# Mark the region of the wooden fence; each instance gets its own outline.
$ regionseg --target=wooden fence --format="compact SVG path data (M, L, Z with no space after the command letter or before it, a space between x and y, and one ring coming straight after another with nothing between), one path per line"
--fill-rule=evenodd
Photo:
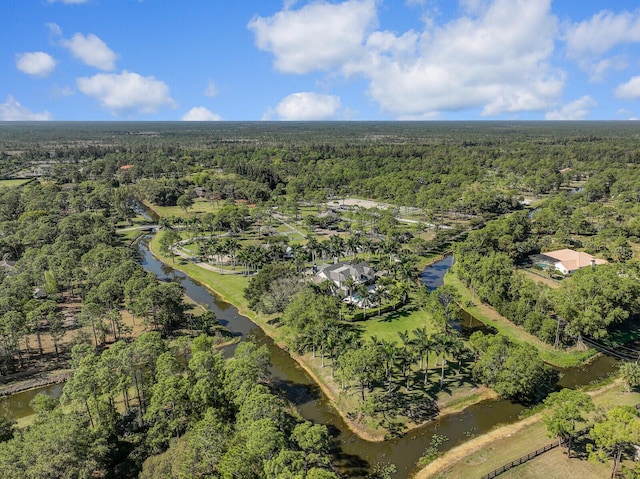
M523 464L548 451L566 443L562 439L548 444L542 448L532 452L498 468L483 476L482 479L492 479L514 467ZM572 441L586 434L591 430L592 426L590 425L578 431L572 436ZM640 403L635 407L640 409Z
M562 443L559 441L553 441L555 442L545 445L544 447L537 450L519 458L498 468L486 475L482 476L482 479L492 479L514 467L518 466L546 452L559 446Z

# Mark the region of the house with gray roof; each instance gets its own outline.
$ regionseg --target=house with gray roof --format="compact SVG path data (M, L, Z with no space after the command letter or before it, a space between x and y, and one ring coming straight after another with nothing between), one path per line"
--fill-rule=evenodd
M354 265L338 262L334 264L327 264L319 266L316 276L320 281L328 280L332 281L337 288L342 291L347 292L347 288L345 284L350 277L353 281L352 287L362 284L371 284L375 279L375 270L366 262L361 262Z

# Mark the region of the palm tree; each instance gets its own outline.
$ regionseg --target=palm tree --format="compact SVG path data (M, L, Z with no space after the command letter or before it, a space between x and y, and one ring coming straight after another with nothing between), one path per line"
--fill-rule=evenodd
M238 251L237 256L238 261L242 264L243 268L242 274L246 276L247 274L248 276L250 257L249 250L247 247L243 247Z
M230 254L232 261L232 267L236 268L235 267L236 254L238 249L240 245L239 241L235 238L230 237L225 239L224 244L226 252Z
M403 344L402 348L399 352L398 357L402 372L406 382L406 387L407 391L410 391L411 385L411 367L415 359L415 343L409 338L409 334L406 330L402 332L397 332Z
M204 247L204 253L206 258L210 261L211 261L212 257L215 253L219 240L215 238L213 238L205 242Z
M442 390L443 385L444 381L446 362L446 355L450 348L452 343L451 338L445 333L439 333L434 336L434 348L437 355L440 355L441 365L440 390Z
M415 330L413 332L415 339L415 343L417 347L421 352L420 359L424 374L424 385L426 386L428 383L428 357L431 350L434 346L434 342L431 336L428 332L426 327L422 327Z
M318 254L321 250L321 246L317 239L314 237L310 237L306 245L306 249L311 253L313 263L316 263L316 258Z
M213 244L212 249L212 253L218 256L218 262L220 269L220 273L223 274L223 256L226 251L225 243L218 241Z
M356 283L355 279L353 277L349 276L342 284L343 287L347 288L347 295L348 297L352 296L352 290Z
M457 362L457 370L456 374L459 375L461 370L462 358L465 353L467 349L463 340L456 331L455 334L450 335L449 340L450 340L449 349L450 352Z
M393 304L393 310L395 311L399 302L403 302L403 299L406 291L402 288L401 283L396 282L391 286L389 290L388 295L390 299Z
M358 285L356 291L360 299L360 304L363 309L363 319L366 319L366 314L367 308L370 304L369 291L366 284L362 283Z
M330 237L329 242L329 248L331 255L335 257L339 260L343 254L344 250L345 250L345 246L343 238L337 235L335 235Z
M388 386L388 392L391 392L392 384L392 379L393 365L399 353L399 349L395 341L379 340L376 336L372 336L371 341L377 346L381 360L384 362L385 372L385 376Z
M386 289L381 287L377 287L371 292L370 296L373 303L378 305L378 316L382 316L381 315L382 304L387 293Z
M347 239L346 244L347 248L353 255L354 260L356 259L358 247L360 246L360 237L357 235L352 235Z

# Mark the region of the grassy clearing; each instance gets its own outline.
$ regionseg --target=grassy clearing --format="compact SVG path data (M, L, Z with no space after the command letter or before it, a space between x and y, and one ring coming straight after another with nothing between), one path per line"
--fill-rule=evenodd
M187 274L193 279L209 287L225 300L235 305L243 314L247 315L253 319L254 314L250 315L244 311L249 311L243 292L249 281L247 277L240 275L227 275L205 269L191 263L181 260L177 257L172 260L166 257L160 252L159 235L155 235L151 240L150 247L154 254L165 261L170 266Z
M5 180L0 180L0 188L13 187L20 186L25 184L32 180L30 179L3 179Z
M218 206L205 198L195 198L193 205L186 213L183 209L177 206L159 206L146 201L144 202L145 206L152 210L159 216L168 218L172 217L185 218L192 218L199 215L211 212L215 213L219 210Z
M373 336L390 341L399 341L398 333L406 331L410 332L418 328L427 326L429 330L433 328L432 319L427 313L415 307L406 307L395 311L384 313L380 316L375 316L363 321L357 322L353 324L362 328L363 339L368 339Z
M453 449L414 476L419 479L434 478L461 479L471 477L479 477L493 470L553 441L548 435L539 413L517 423L501 427L485 435L472 440ZM564 448L557 448L503 474L499 477L517 479L528 478L565 479L581 479L587 477L609 477L611 470L611 463L603 464L595 464L588 461L584 455L569 459ZM618 381L592 392L594 403L601 407L610 407L620 405L634 405L640 401L640 393L621 393L621 383ZM577 449L584 448L584 443L578 442Z
M465 307L466 311L484 323L496 329L502 334L515 341L534 345L538 350L543 360L553 365L561 367L572 367L580 364L596 353L594 350L582 351L560 351L556 350L550 345L543 342L523 329L515 325L495 311L494 309L479 302L478 298L472 295L471 291L461 282L455 274L447 274L445 277L445 284L455 287L461 296L461 301L462 305L471 304L474 306Z

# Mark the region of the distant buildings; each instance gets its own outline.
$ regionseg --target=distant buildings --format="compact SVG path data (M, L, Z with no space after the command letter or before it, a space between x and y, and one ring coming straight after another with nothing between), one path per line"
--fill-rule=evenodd
M579 269L591 266L606 264L607 261L594 257L589 254L568 249L557 250L529 256L532 263L546 269L550 268L554 268L565 275L571 274Z

